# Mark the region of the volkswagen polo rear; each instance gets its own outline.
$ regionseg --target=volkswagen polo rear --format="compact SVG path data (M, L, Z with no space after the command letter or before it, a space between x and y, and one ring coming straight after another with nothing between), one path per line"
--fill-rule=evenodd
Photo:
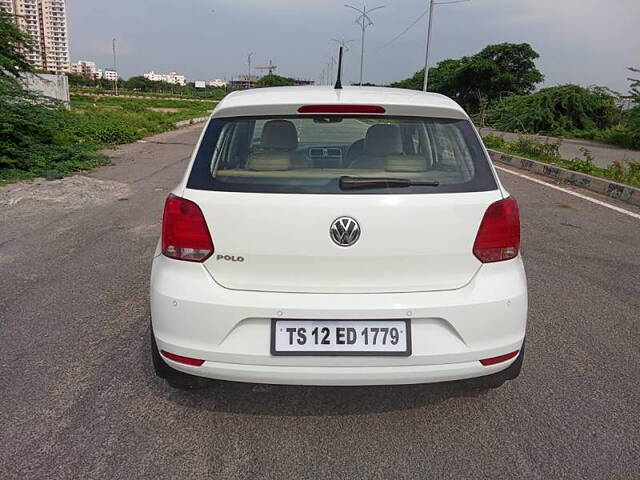
M161 241L153 261L151 285L152 341L155 371L174 384L194 376L236 381L279 384L358 385L424 383L482 377L491 387L518 376L522 363L527 311L526 280L520 255L520 228L517 204L501 186L479 138L465 112L451 100L434 94L391 89L294 87L232 93L219 104L205 128L184 179L166 200Z

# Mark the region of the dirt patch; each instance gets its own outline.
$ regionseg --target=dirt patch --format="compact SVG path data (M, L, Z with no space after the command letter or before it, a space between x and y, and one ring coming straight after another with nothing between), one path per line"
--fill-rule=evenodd
M555 203L554 206L564 209L576 209L576 206L574 205L563 203Z
M12 209L18 206L25 207L34 206L41 210L47 206L55 206L59 208L70 209L79 208L88 205L104 204L130 195L131 191L127 184L111 181L104 181L80 175L76 175L59 180L49 181L42 179L37 179L31 182L21 182L0 188L0 207Z
M178 113L182 110L179 108L170 108L152 107L148 107L147 110L160 113Z

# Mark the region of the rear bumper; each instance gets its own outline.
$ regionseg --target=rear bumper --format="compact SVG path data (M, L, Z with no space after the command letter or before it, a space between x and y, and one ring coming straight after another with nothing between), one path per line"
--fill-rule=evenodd
M520 258L505 262L484 265L468 285L456 291L390 294L299 294L235 291L218 286L202 265L157 256L154 260L151 283L151 309L153 329L159 349L180 355L205 360L202 366L194 367L164 359L172 368L194 375L233 381L282 384L328 385L368 385L440 382L488 375L506 369L515 359L485 368L479 360L519 350L525 336L527 313L526 279ZM412 335L412 355L408 357L309 356L301 357L271 356L270 351L270 327L272 318L321 319L411 319Z
M346 386L383 385L395 385L442 382L477 377L499 372L511 365L515 359L504 364L484 368L479 362L469 362L438 365L423 365L380 367L341 367L337 366L325 367L278 366L237 364L206 361L201 367L189 367L164 359L173 368L194 375L221 380L254 383L301 385Z

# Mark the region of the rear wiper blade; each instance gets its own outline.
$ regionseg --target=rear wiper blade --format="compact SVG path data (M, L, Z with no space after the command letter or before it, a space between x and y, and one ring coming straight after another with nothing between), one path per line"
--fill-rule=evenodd
M402 178L380 177L362 177L342 176L339 180L339 185L342 190L364 189L383 188L398 188L416 186L428 186L435 187L439 186L440 182L433 180L414 180Z

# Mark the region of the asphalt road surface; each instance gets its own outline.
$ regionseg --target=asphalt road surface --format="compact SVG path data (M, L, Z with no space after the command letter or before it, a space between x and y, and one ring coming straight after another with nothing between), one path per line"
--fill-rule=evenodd
M523 225L523 250L531 290L526 362L521 377L492 392L480 393L458 384L352 388L273 386L220 383L198 392L177 392L153 376L149 359L148 324L148 287L150 262L159 232L163 199L182 174L200 128L193 127L118 149L114 154L114 164L91 173L89 183L70 184L61 199L33 200L23 191L0 209L0 478L193 478L547 478L639 478L640 466L640 220L501 171L502 180L520 202Z
M640 151L627 149L611 145L584 140L576 139L563 139L559 149L562 158L569 159L577 158L584 159L581 148L585 148L590 151L594 158L593 161L595 165L604 168L610 165L616 160L622 163L633 162L640 162ZM501 136L510 141L515 140L522 135L518 134L501 132L488 128L480 128L482 136L489 134ZM548 142L552 143L558 141L559 138L543 136L532 136L542 142Z

